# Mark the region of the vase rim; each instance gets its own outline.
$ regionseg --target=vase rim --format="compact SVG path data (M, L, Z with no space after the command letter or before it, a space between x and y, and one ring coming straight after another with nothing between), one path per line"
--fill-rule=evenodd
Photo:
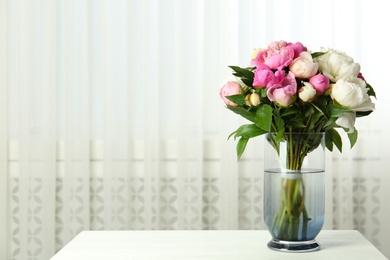
M324 132L285 132L282 134L307 134L305 135L310 134L318 134L322 135L326 133ZM275 134L275 135L279 133L277 132L269 132L266 134Z

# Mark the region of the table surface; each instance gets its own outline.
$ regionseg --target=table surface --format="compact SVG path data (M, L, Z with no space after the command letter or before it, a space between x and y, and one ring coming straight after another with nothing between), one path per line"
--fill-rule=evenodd
M374 246L357 231L346 230L322 230L316 239L321 244L321 250L308 253L286 253L274 251L268 248L267 244L271 237L267 230L256 230L196 231L83 231L54 256L50 260L90 260L115 260L130 259L134 260L155 259L163 260L188 259L227 259L232 260L261 259L338 259L365 259L388 259L383 255Z

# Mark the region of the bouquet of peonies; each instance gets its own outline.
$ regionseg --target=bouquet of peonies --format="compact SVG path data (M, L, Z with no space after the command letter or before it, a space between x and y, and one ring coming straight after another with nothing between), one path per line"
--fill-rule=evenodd
M369 115L375 108L370 96L376 97L373 89L365 80L360 71L360 65L349 56L333 49L324 49L319 52L311 52L301 43L288 43L284 41L271 42L267 49L256 49L251 56L250 67L242 68L235 66L230 66L235 77L227 81L220 90L220 95L228 109L242 116L251 122L240 127L228 137L240 138L237 144L237 155L239 160L244 151L249 139L266 133L275 132L275 144L284 140L285 133L292 132L303 133L324 132L326 146L331 152L334 145L342 152L342 140L335 128L343 128L347 133L352 147L356 142L358 133L354 126L356 118ZM293 163L287 168L295 170L300 170L304 156L318 146L319 142L312 142L301 153L293 156L301 161Z

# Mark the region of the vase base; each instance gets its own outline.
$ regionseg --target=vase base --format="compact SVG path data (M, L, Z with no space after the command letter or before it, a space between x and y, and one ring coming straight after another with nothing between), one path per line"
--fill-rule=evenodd
M270 249L282 252L298 252L296 253L311 252L316 251L320 249L320 246L316 240L302 241L284 241L276 239L273 238L268 244L267 244Z

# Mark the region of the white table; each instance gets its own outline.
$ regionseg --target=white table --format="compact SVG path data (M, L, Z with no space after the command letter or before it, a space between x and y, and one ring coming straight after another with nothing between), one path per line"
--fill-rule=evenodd
M321 250L309 253L286 253L278 252L268 249L267 243L271 238L267 230L233 231L227 231L84 231L77 236L50 260L144 260L157 259L161 260L210 259L227 259L231 260L262 259L297 259L301 260L308 259L345 259L362 260L373 259L378 260L387 258L382 254L357 231L337 231L323 230L316 239L321 245Z

